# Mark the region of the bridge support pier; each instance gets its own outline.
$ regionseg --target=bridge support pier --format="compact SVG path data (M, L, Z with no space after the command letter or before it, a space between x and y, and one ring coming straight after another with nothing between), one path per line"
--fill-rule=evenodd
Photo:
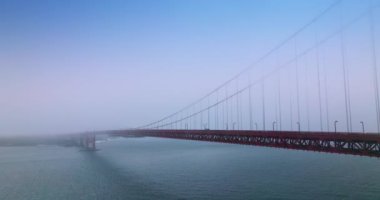
M84 134L80 136L80 140L79 145L83 148L90 151L95 151L96 149L96 138L95 134Z

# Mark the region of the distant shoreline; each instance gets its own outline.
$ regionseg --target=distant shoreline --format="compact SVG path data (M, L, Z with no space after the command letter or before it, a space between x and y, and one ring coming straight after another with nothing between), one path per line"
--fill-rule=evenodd
M41 136L6 136L0 137L0 147L24 146L50 145L55 145L69 147L74 146L78 146L78 145L72 136L65 135L43 136L39 135ZM128 137L129 138L139 138L144 136L105 136L103 135L96 138L100 141L110 138L116 138L120 137L124 138Z

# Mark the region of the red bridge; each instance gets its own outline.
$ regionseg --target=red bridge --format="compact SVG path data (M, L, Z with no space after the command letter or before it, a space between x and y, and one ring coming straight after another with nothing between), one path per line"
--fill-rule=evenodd
M102 131L115 136L146 136L229 143L285 148L380 157L380 98L378 60L380 39L376 33L375 13L379 13L380 4L375 4L358 10L355 14L351 13L347 18L343 17L339 25L333 26L329 23L330 19L343 13L345 1L335 1L298 29L261 56L250 65L202 97L168 115L134 129L115 131ZM95 136L86 135L81 141L86 148L95 149ZM145 111L147 117L157 112L151 108ZM168 104L167 110L174 105ZM209 74L211 81L214 74ZM181 92L187 92L185 88Z
M237 130L233 131L223 130L148 130L123 130L110 132L110 135L115 136L144 136L168 138L217 142L249 145L253 145L303 150L307 150L334 153L348 154L380 157L380 135L357 133L331 133L309 132L275 131L251 131Z

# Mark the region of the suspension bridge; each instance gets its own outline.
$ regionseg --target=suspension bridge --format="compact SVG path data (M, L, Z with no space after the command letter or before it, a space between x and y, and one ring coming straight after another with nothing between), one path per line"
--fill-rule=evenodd
M379 1L335 1L293 33L264 54L252 64L207 94L179 110L158 120L134 129L105 131L83 134L81 138L81 145L95 150L95 135L107 133L112 136L145 136L230 143L338 153L380 157L380 106L378 74L379 41L378 34L380 27ZM355 7L354 11L347 12L346 7Z

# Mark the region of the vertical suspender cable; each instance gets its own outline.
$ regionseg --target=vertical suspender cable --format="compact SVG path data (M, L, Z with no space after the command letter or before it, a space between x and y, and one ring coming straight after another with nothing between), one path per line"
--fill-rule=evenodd
M306 92L305 90L306 103L306 107L307 123L307 130L310 131L310 112L309 95L309 66L307 60L308 59L305 59L305 66L304 66L306 74L305 77L306 82L305 84ZM307 58L308 57L304 57L306 58Z
M276 123L279 125L279 129L281 132L282 128L282 116L281 99L281 71L278 76L278 86L277 91L278 89L277 93L278 99L277 98L278 102L276 103L278 103L278 107L279 121ZM280 64L280 61L279 54L277 51L276 62L276 63L279 67Z
M328 93L327 76L327 66L325 65L323 65L323 69L324 69L323 73L324 79L324 91L325 101L326 117L326 121L327 131L330 132L330 127L329 112L329 108Z
M278 81L278 99L279 115L279 129L281 132L282 128L282 115L281 100L281 76L279 76Z
M347 68L345 61L345 55L344 36L343 31L341 31L340 34L340 48L342 63L343 76L344 86L345 104L346 118L347 128L347 132L351 132L352 127L351 116L350 100L349 91L349 82ZM340 18L341 28L343 29L342 15L343 10L341 8L341 14Z
M248 88L249 95L248 93L249 97L249 129L252 130L253 130L253 125L252 116L253 118L252 113L252 103L251 90L251 86L252 88L251 83L249 80L249 90Z
M239 95L238 90L239 92L239 87L238 80L240 79L237 79L236 82L236 114L237 126L237 130L239 130L240 122L240 115L239 111L240 113L239 104Z
M222 108L221 112L222 116L220 117L222 117L221 122L221 129L224 129L225 127L225 105L227 100L226 99L223 103L222 101L221 110Z
M219 108L219 104L216 105L215 114L215 129L218 130L219 116L218 118L219 113L219 109L217 108ZM217 90L216 93L216 102L219 102L219 90Z
M297 42L297 38L296 36L294 40L295 44L295 60L296 76L296 94L297 110L297 118L299 125L300 126L301 126L300 111L300 101L299 84L299 80L298 63L298 55Z
M180 129L183 129L183 119L182 121L183 116L183 112L181 112L180 115L180 120L179 118L180 122Z
M242 101L243 97L243 95L240 99L239 97L239 103L240 117L240 129L244 129L243 126L244 128L244 124L243 121L244 123L243 114L244 110L242 109L243 105Z
M203 129L204 127L203 117L203 113L202 100L200 103L200 118L201 122L200 125L200 129Z
M289 87L290 92L289 90L290 105L290 114L289 112L290 116L290 130L293 131L293 97L292 99L293 95L293 91L291 87ZM290 78L291 78L290 74L289 77Z
M275 91L274 98L273 103L274 101L274 107L275 113L274 111L275 117L274 123L273 121L272 123L272 129L273 131L277 130L278 124L278 105L277 101L278 97L276 93L278 93L274 90L272 91Z
M316 44L316 57L317 75L318 93L319 110L320 126L320 131L323 131L323 125L322 108L321 92L321 88L320 71L320 63L319 58L320 60L319 49L319 43L317 33L316 35L316 40L315 38Z
M229 125L229 113L228 98L228 90L226 85L226 128L228 131L229 127L228 128Z
M210 129L210 105L209 98L206 100L208 100L207 113L207 128Z
M266 130L265 123L266 123L265 120L266 116L265 109L265 89L264 82L263 80L262 87L262 113L263 117L262 115L263 119L262 120L263 124L263 128L264 132Z

